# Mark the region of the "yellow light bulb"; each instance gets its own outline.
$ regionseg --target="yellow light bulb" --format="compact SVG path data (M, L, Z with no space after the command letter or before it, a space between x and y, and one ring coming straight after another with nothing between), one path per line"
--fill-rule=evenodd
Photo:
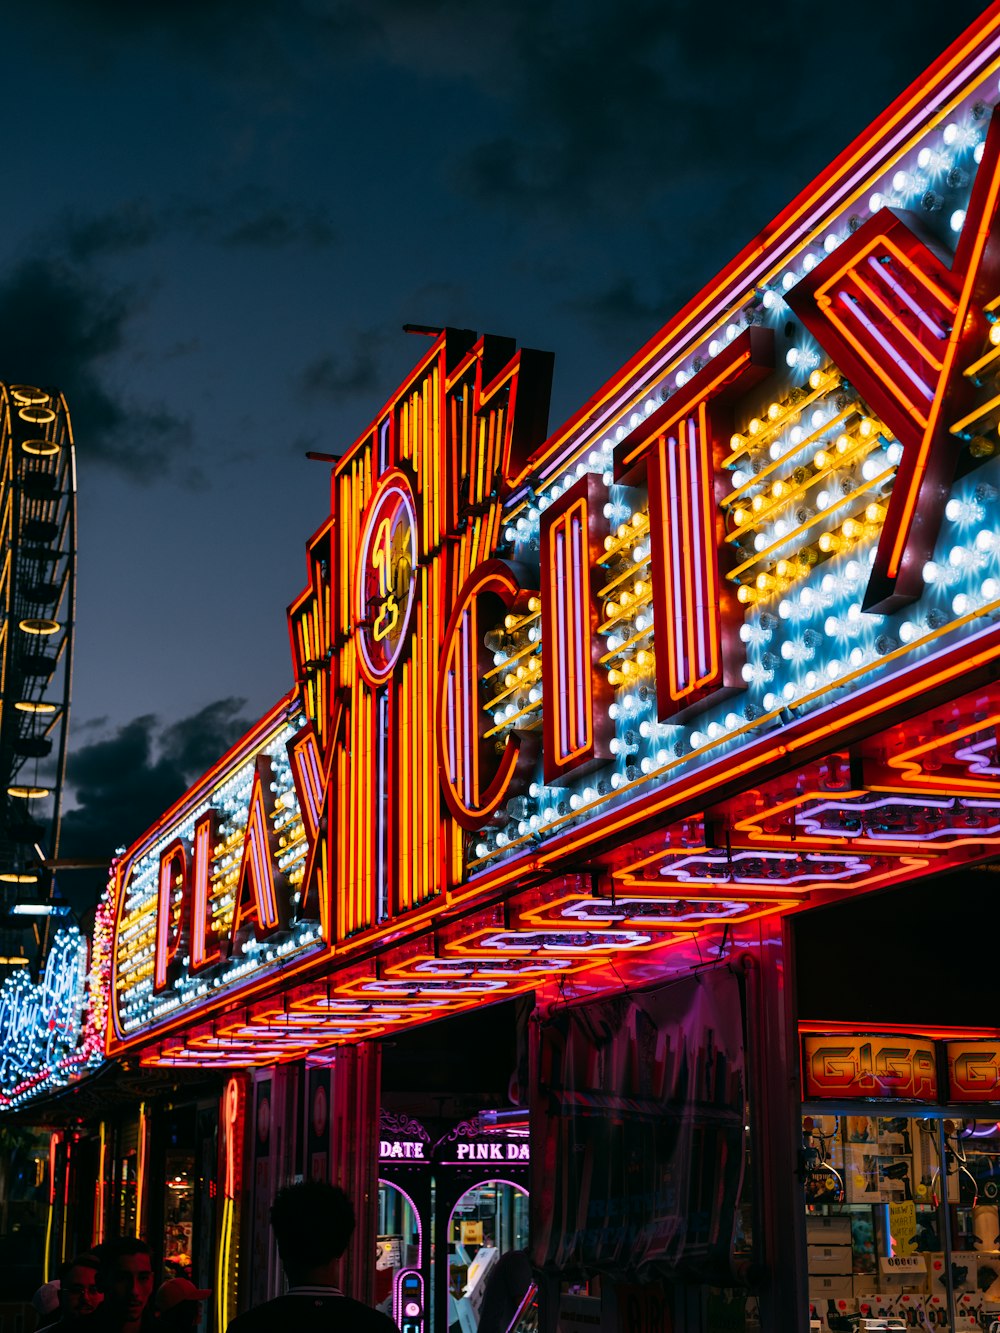
M781 408L779 404L773 401L769 406L767 412L768 418L772 421L776 420L781 414Z
M751 419L748 425L748 433L752 436L757 435L763 428L762 422L757 417Z
M744 508L740 507L734 511L734 520L738 527L744 526L748 521L750 516Z
M747 442L745 437L738 432L733 434L730 439L730 445L731 451L735 452L745 447Z
M823 450L819 450L814 457L814 466L821 471L829 465L830 461L829 455Z
M995 346L1000 345L1000 322L996 322L990 325L989 338L990 343Z

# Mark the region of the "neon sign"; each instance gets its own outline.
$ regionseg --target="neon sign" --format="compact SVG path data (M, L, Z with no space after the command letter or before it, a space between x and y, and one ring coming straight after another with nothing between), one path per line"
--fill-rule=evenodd
M937 1070L934 1042L909 1036L879 1034L859 1036L838 1035L808 1035L803 1038L803 1076L805 1096L809 1098L842 1097L919 1099L933 1101L937 1096Z
M177 806L169 824L119 863L110 1018L111 1042L122 1042L145 1027L200 1008L215 990L308 958L321 944L321 924L302 900L300 885L318 824L318 771L312 734L287 703L271 712L219 769Z
M813 895L858 891L981 857L1000 843L995 724L1000 712L1000 274L996 265L1000 117L990 117L1000 63L1000 15L990 12L568 421L547 435L550 358L499 338L445 329L333 469L331 515L307 545L307 585L288 610L296 692L132 851L120 874L112 1016L114 1043L150 1042L150 1061L231 1064L291 1058L629 958L732 932Z
M31 981L25 969L8 977L0 988L0 1107L14 1107L56 1086L65 1085L103 1060L103 1045L93 1041L94 1031L88 1024L92 1008L100 1010L100 1001L95 992L99 985L98 971L89 972L87 941L74 926L57 931L38 984Z
M397 469L383 476L372 497L363 523L360 558L357 569L358 650L365 679L372 686L383 684L392 673L407 643L407 631L413 606L414 571L417 563L416 512L411 487L405 473Z

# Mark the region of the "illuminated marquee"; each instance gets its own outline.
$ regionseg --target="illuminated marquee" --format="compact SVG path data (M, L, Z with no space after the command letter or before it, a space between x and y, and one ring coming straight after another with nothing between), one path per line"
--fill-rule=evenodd
M99 977L88 969L87 942L76 927L64 927L56 933L39 982L32 982L26 967L7 977L0 989L0 1108L13 1108L42 1093L64 1085L102 1061L104 1049L92 1040L93 1031L87 1020L92 1009L101 1010L101 997L93 991L99 984Z
M273 711L170 815L162 829L120 862L110 1007L111 1040L122 1042L148 1026L199 1010L213 992L309 959L321 945L321 923L302 900L301 881L318 825L318 771L312 733L288 701Z
M217 803L204 783L137 849L122 880L116 963L116 1041L158 1038L144 1058L173 1064L290 1058L623 959L733 931L812 895L855 892L975 858L1000 845L997 669L1000 664L1000 231L999 15L992 10L560 429L545 434L551 358L493 337L445 329L332 472L332 515L308 544L308 585L289 610L297 719L264 758L240 758L240 814L210 815ZM283 949L314 979L298 989L267 980ZM294 819L295 861L283 866L278 822ZM224 765L207 785L237 781Z
M932 1041L903 1035L836 1035L811 1035L803 1038L803 1082L805 1098L895 1098L934 1101L938 1090L935 1046Z

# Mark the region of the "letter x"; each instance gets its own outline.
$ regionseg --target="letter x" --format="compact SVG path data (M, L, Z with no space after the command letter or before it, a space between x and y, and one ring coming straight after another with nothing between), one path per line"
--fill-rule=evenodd
M974 406L974 387L962 371L982 348L987 328L982 306L997 294L1000 277L1000 246L995 228L1000 189L1000 117L993 116L958 244L950 266L914 231L920 220L886 208L878 212L792 289L785 300L903 447L864 605L867 611L890 612L921 595L923 566L933 552L942 513L961 450L951 426Z

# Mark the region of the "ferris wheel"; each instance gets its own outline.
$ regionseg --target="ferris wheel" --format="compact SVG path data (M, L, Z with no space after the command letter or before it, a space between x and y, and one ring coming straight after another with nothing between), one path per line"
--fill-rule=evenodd
M40 904L52 896L52 870L45 865L58 857L61 798L65 773L75 612L76 532L76 468L71 426L64 398L57 393L26 385L0 385L0 912L8 913Z

